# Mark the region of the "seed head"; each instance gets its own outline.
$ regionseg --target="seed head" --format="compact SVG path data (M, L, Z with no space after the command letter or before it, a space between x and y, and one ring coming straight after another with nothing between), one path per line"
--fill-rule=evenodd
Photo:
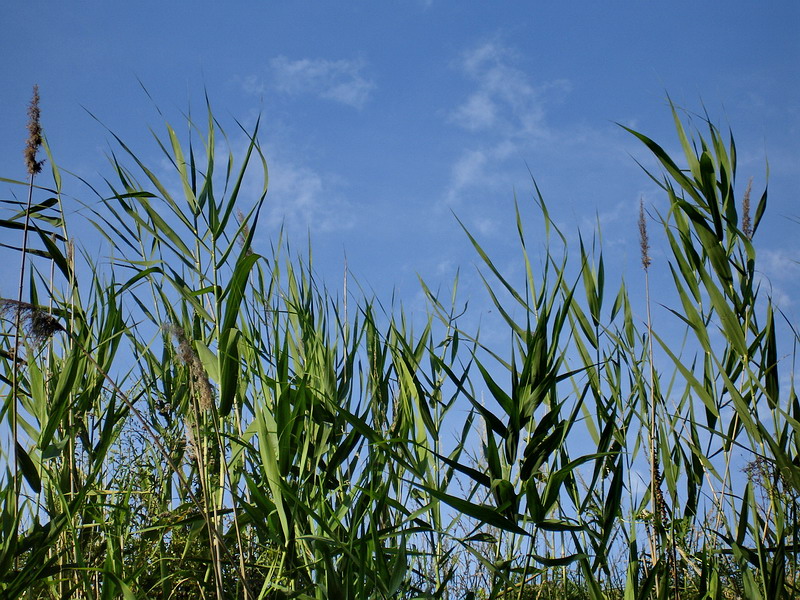
M742 202L742 231L748 239L752 239L753 231L750 212L750 198L753 178L751 177L745 190Z
M245 216L241 210L237 210L236 217L241 226L241 231L238 238L238 243L240 247L244 248L246 241L250 234L250 229L249 225L245 220ZM254 253L253 252L252 248L248 248L246 252L248 256Z
M64 331L63 326L50 314L34 305L28 303L10 299L0 299L0 315L7 316L12 316L17 326L21 329L24 336L35 347L41 345L59 331Z
M37 153L42 144L42 131L40 123L40 115L38 85L34 85L32 98L29 106L28 113L29 119L27 128L29 133L24 153L25 161L27 170L30 175L38 174L41 170L44 161L36 161Z
M199 356L188 340L184 331L180 326L174 324L166 326L166 330L173 335L178 343L178 353L182 362L188 366L192 385L197 393L199 406L202 411L210 410L213 404L214 392L209 378L203 366Z
M649 255L649 242L643 200L640 199L639 215L638 224L640 240L641 258L643 268L647 270L651 263L651 259Z

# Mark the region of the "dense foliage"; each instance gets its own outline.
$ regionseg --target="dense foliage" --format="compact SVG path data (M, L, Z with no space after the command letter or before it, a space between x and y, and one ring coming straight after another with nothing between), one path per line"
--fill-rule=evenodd
M464 326L456 286L444 296L423 285L431 311L422 321L345 288L341 300L319 285L309 260L296 259L279 239L268 256L256 252L253 242L267 191L267 166L254 127L241 157L231 154L212 113L183 140L169 125L159 144L172 171L149 167L118 138L105 188L84 203L82 214L105 237L108 253L99 259L74 244L65 216L74 209L54 157L48 156L50 184L40 183L38 109L32 111L28 182L2 180L27 192L27 200L7 199L1 224L21 260L19 297L3 299L0 363L4 434L10 441L1 472L0 598L626 598L788 598L797 596L797 499L800 492L800 407L791 378L796 334L759 286L754 240L766 205L766 190L750 209L751 190L736 183L736 148L709 122L707 132L688 132L673 109L683 156L674 159L652 140L634 131L661 166L650 174L669 202L666 214L639 215L643 274L634 301L626 283L608 284L600 245L567 244L537 190L534 204L548 242L542 260L532 259L523 210L516 208L523 280L513 282L465 229L483 265L486 289L514 350L489 346ZM648 277L672 285L674 304L651 314ZM666 259L651 260L648 226L663 227ZM778 346L792 354L781 361Z

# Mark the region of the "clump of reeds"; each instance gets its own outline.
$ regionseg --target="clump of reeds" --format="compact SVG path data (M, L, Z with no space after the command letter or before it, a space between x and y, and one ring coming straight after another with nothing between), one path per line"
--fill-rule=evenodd
M12 512L16 529L19 512L20 481L19 469L21 455L19 441L19 409L18 405L19 375L16 365L22 362L17 355L20 344L22 327L26 327L26 334L36 344L48 338L56 331L55 327L58 323L31 306L22 302L31 214L31 209L35 176L41 171L42 162L37 161L37 154L42 144L42 132L40 117L38 86L34 85L32 98L28 110L28 137L24 151L26 168L29 175L27 202L24 220L21 259L17 299L4 301L2 313L13 313L14 329L13 342L10 356L14 359L15 367L10 375L11 389L9 412L12 443L15 453L12 474L13 489Z
M766 351L738 367L729 349L744 340L771 340L772 332L738 320L708 270L739 260L735 254L720 254L715 239L694 235L714 228L697 220L719 200L694 181L733 182L733 170L716 140L706 146L722 158L700 163L687 145L689 169L684 173L649 140L675 182L663 185L673 204L664 228L676 281L700 290L695 296L679 285L684 318L707 360L702 364L676 352L650 316L648 273L652 262L646 209L640 200L637 225L647 296L647 323L636 322L624 284L611 310L603 307L604 281L602 255L595 266L581 247L584 294L567 282L570 264L547 246L542 272L528 271L524 291L513 287L470 234L487 270L490 296L515 344L510 360L478 340L478 333L455 326L456 313L426 287L434 307L420 333L400 312L377 317L370 300L359 300L354 319L314 281L310 265L251 256L252 236L235 194L211 193L215 181L183 153L172 128L170 143L161 144L184 181L185 203L169 195L169 186L135 187L125 167L114 163L126 192L105 199L97 221L113 245L112 279L120 263L135 272L125 283L104 287L97 268L89 294L51 294L54 310L42 310L32 289L28 300L0 300L0 315L20 323L19 336L38 344L65 328L70 344L55 344L45 364L15 362L0 352L0 391L12 420L18 399L29 435L18 444L19 479L41 488L39 515L60 516L68 496L70 519L59 542L40 528L31 536L0 535L0 556L12 556L17 546L24 566L0 560L0 597L30 600L100 589L109 597L307 597L378 598L437 596L641 598L695 598L732 572L749 585L747 597L796 597L796 504L795 441L800 432L785 412L774 411L775 424L790 433L778 437L744 401L726 408L725 398L760 400L778 366ZM719 511L726 519L710 527L705 515L728 476L715 473L715 440L729 456L742 447L765 457L749 468L751 484L772 485L768 509L756 510L750 490ZM651 513L647 517L632 476L649 465ZM119 438L129 419L138 420L136 452L124 451ZM748 189L739 232L735 218L724 220L731 231L750 236ZM182 262L180 286L165 274L176 253ZM746 425L747 437L725 426L734 410ZM710 327L731 341L720 349L706 343ZM136 293L140 281L153 287L151 308ZM530 265L522 221L518 207L516 214L525 265ZM72 334L67 315L82 315L81 336ZM25 498L15 479L5 498ZM213 172L214 146L210 135L206 173ZM636 540L643 529L651 542L650 555ZM128 232L142 243L138 251L121 239ZM541 202L546 229L558 231ZM739 369L741 384L720 376ZM654 369L654 343L665 357ZM577 435L588 454L575 457ZM42 167L32 152L29 174ZM442 438L449 430L462 431L452 442ZM747 344L748 356L761 352L755 342ZM249 149L260 155L254 131ZM513 319L521 304L526 322ZM679 202L672 184L686 189ZM457 590L458 572L469 587ZM32 149L42 133L31 130Z

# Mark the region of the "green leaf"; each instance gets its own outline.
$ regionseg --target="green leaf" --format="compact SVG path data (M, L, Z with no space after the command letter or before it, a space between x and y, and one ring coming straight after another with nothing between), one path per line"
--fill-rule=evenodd
M219 414L224 417L230 413L240 383L240 366L239 343L241 336L240 330L234 329L227 329L222 331L219 343L220 348L219 355L219 369L220 399Z
M417 484L423 489L436 498L460 512L473 518L484 524L514 533L526 536L530 535L527 531L521 528L518 524L499 513L496 508L480 504L476 504L455 496L450 495L431 487Z
M33 461L23 447L16 441L16 454L17 464L22 472L25 479L28 483L33 491L37 494L41 492L41 479L37 469Z
M260 255L254 253L252 254L246 254L238 260L230 280L222 296L225 300L225 308L223 321L220 325L220 331L234 329L240 312L241 303L244 296L244 292L251 270L261 257Z
M712 304L720 319L721 325L726 338L740 357L747 356L748 351L745 339L745 331L723 295L707 274L702 270L700 274Z

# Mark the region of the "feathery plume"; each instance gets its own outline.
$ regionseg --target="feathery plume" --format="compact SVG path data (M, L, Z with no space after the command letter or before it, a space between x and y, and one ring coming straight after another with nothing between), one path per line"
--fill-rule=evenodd
M753 231L750 210L750 198L753 179L751 177L745 190L742 202L742 231L748 239L752 239Z
M246 241L250 234L250 229L249 225L245 221L245 216L242 211L237 209L236 216L237 220L241 226L241 231L238 237L238 243L241 248L244 248ZM254 254L252 248L247 248L246 255Z
M643 201L641 198L640 201L638 224L640 238L641 258L643 268L647 270L652 262L649 253L649 242Z
M0 315L13 317L22 331L25 338L29 340L33 346L39 346L60 331L65 331L64 327L50 314L36 306L25 302L9 299L0 299Z
M40 173L44 161L37 161L36 158L38 151L42 144L42 131L40 123L40 115L38 85L34 85L33 90L33 95L29 106L28 113L29 119L27 127L29 133L24 152L26 167L29 174L34 175Z
M200 410L205 411L210 410L213 404L214 392L208 376L203 366L199 356L188 340L183 329L179 326L172 324L165 327L168 332L174 336L178 343L178 353L182 362L189 367L192 385L197 393Z

